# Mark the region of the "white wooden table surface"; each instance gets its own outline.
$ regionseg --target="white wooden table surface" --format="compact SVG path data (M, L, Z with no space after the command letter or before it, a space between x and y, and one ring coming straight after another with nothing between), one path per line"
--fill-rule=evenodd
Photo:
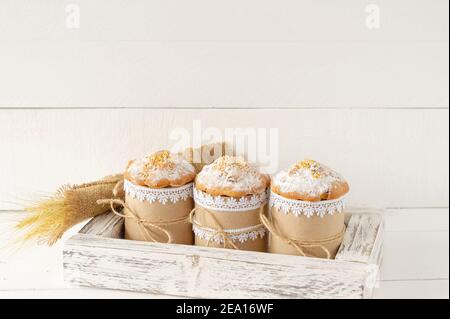
M449 298L449 253L448 208L428 209L390 209L386 215L386 234L385 249L380 286L375 291L375 298ZM3 247L0 251L0 298L170 298L170 296L153 295L129 292L86 288L75 288L67 287L62 279L62 266L61 255L62 241L51 248L40 246L27 246L18 251L14 252ZM24 213L3 211L0 215L0 242L2 246L7 242L11 235L13 223ZM74 233L78 227L69 233Z

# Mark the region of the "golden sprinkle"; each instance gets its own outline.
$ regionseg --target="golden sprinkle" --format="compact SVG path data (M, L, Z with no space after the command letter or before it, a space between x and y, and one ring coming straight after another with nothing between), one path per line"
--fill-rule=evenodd
M231 167L236 168L242 171L247 171L250 169L250 165L242 159L238 157L227 156L223 156L216 161L215 164L216 168L223 173L226 169Z
M315 171L312 173L313 177L317 179L321 177L321 174L317 171Z
M162 150L154 153L148 157L148 161L145 165L146 168L168 168L170 169L175 167L175 164L171 161L171 156L170 152L166 150Z
M297 169L310 169L313 165L317 164L314 160L306 159L299 162L295 165L296 170Z
M290 173L295 173L299 170L305 169L311 171L313 178L317 179L321 177L321 168L319 163L313 160L309 159L305 159L300 162L296 163L292 169L291 168Z

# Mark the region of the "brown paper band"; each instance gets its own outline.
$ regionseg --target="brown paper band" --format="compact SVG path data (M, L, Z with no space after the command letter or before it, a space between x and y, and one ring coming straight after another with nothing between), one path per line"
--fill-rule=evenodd
M201 209L206 212L211 218L215 225L215 227L211 229L215 232L213 236L210 237L207 241L207 246L209 246L211 241L214 236L220 236L222 239L223 244L223 248L227 248L227 245L234 249L239 249L234 243L233 241L225 231L217 219L214 215L214 214L205 208ZM195 220L195 216L196 208L193 208L191 212L190 211L189 219L192 224L197 226L201 228L206 228L206 226L200 224L196 221Z
M138 224L138 228L142 235L146 241L159 242L153 237L158 232L163 233L167 238L166 243L172 243L172 237L170 233L165 229L160 226L165 226L173 224L189 222L190 216L184 217L179 218L166 221L152 221L140 218L137 214L133 212L130 208L123 200L117 199L101 199L97 200L97 204L110 204L112 212L118 216L124 218L128 218L134 220ZM124 213L119 212L115 209L114 205L118 205L123 207Z
M309 257L313 257L306 254L304 251L305 248L314 248L316 247L322 249L325 253L327 257L325 258L330 259L331 256L330 251L323 245L327 244L342 240L345 233L345 225L342 230L342 231L335 235L330 237L319 240L308 240L310 241L292 239L282 234L282 233L274 223L264 214L264 210L262 208L260 211L260 218L263 225L268 229L271 234L275 236L282 241L294 247L298 252L302 256Z

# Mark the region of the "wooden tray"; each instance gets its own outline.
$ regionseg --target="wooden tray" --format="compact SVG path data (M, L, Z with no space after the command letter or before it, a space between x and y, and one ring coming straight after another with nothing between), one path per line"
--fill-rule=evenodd
M123 220L112 213L101 215L93 219L77 234L67 240L63 250L64 280L72 285L135 291L186 297L215 298L370 298L377 278L382 255L383 223L381 211L364 208L346 208L347 228L343 242L334 260L275 254L193 246L144 242L123 239Z

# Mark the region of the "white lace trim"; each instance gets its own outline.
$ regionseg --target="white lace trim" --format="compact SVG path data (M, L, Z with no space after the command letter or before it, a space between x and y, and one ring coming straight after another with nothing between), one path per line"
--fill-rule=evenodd
M239 241L237 242L243 243L249 240L255 240L259 238L263 239L267 231L263 225L259 224L254 226L236 229L226 229L225 232L233 242ZM206 240L210 240L223 245L223 237L217 234L216 230L209 228L201 227L193 223L193 231L196 236L202 239Z
M124 187L125 193L135 199L141 201L146 201L150 203L157 201L162 204L175 203L181 200L185 200L193 196L192 192L193 188L193 182L179 187L163 188L158 189L154 188L145 187L133 184L129 181L125 180L124 183Z
M260 207L267 202L268 196L268 190L260 194L242 197L238 199L232 197L214 196L208 194L199 190L194 187L193 193L195 202L203 207L207 209L232 212L252 210Z
M297 216L302 214L309 218L315 214L323 218L326 214L331 215L342 212L345 206L345 196L335 200L328 200L316 202L309 202L305 201L288 199L281 196L271 191L270 195L269 206L270 208L274 207L279 210L286 214L291 213Z

